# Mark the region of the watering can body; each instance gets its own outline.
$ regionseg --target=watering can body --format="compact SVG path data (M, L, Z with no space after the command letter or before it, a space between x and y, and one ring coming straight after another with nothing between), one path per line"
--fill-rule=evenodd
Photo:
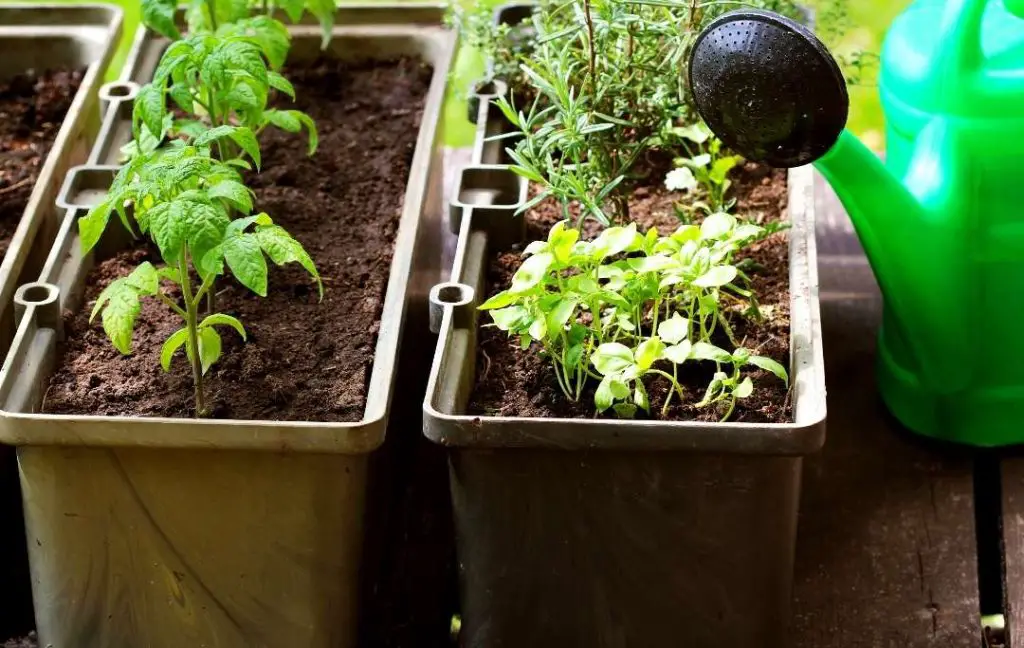
M878 388L888 407L905 426L918 433L968 445L997 446L1024 443L1024 117L1024 21L1012 0L917 0L893 23L884 43L878 87L886 119L886 169L916 201L918 209L894 209L850 214L859 232L866 219L879 241L863 241L886 300L877 358ZM828 175L838 190L881 191L860 185L872 178ZM823 172L833 163L828 155L818 163Z

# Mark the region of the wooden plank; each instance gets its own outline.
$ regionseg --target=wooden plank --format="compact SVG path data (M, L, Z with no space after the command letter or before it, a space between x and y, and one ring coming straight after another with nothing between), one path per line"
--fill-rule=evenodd
M1002 514L1007 606L1007 623L1009 630L1009 644L1011 648L1024 646L1024 459L1018 451L1003 459L1001 467L1002 481Z
M823 452L805 461L794 596L794 626L797 648L908 648L942 646L976 646L979 642L971 460L962 450L942 448L907 433L889 416L877 395L873 371L875 340L882 304L874 278L838 200L821 178L817 176L819 261L828 397L828 436Z

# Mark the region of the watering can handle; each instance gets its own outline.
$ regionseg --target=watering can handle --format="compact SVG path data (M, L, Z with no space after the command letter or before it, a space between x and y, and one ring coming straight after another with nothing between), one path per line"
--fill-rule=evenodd
M947 0L941 22L938 54L933 62L936 78L946 79L952 89L958 87L965 77L972 74L981 67L984 57L981 44L983 18L986 8L991 0ZM1008 11L1019 18L1024 18L1024 0L1001 0ZM955 91L952 96L959 96Z

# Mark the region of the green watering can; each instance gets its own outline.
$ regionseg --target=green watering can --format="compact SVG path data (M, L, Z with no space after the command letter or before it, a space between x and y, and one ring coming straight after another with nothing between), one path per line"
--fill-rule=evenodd
M917 0L893 23L883 47L879 86L887 123L885 163L845 129L848 107L847 87L837 64L822 43L803 25L774 13L746 9L725 14L709 25L695 41L688 73L696 108L718 138L749 159L785 169L812 163L827 178L848 211L884 296L884 314L879 336L877 370L879 391L890 410L907 428L924 435L976 446L1001 446L1024 442L1024 0Z

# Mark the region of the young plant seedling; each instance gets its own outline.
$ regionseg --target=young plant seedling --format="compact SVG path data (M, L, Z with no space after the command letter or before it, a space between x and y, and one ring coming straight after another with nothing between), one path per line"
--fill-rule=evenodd
M229 326L245 338L245 328L237 319L226 314L209 312L200 320L199 308L219 275L230 274L244 286L261 296L267 296L267 256L277 265L295 262L307 270L319 286L321 300L324 289L315 265L300 243L263 213L231 221L229 208L248 214L252 208L252 194L241 182L237 161L221 162L211 156L208 144L184 144L138 156L118 173L105 200L78 221L83 252L88 252L96 245L115 212L131 234L138 232L154 240L166 265L159 269L147 262L103 289L93 309L92 319L101 313L104 330L115 347L123 354L131 353L131 340L143 297L154 297L183 319L185 325L166 340L161 355L161 365L168 371L175 352L183 345L192 369L196 417L209 414L203 388L203 377L221 356L221 338L216 326ZM163 285L176 286L182 295L178 299L164 292Z
M750 396L752 383L738 373L747 364L766 369L788 381L785 369L774 361L738 348L732 354L711 342L718 329L737 347L722 305L725 300L741 302L749 298L749 279L732 261L736 252L763 233L759 226L741 223L730 214L716 213L698 225L683 225L670 235L662 236L653 228L641 235L635 225L607 228L593 241L579 241L579 232L562 221L551 229L546 241L532 242L523 253L526 258L513 277L510 287L485 301L479 308L490 312L494 325L519 339L524 349L536 342L553 365L557 382L568 399L578 401L588 380L598 381L594 407L601 413L612 407L619 416L632 417L638 410L651 411L646 381L659 375L672 385L661 411L665 416L674 394L687 398L678 377L681 366L688 362L716 362L716 374L699 406L725 403L723 420L731 415L737 398ZM727 365L730 371L718 376Z

